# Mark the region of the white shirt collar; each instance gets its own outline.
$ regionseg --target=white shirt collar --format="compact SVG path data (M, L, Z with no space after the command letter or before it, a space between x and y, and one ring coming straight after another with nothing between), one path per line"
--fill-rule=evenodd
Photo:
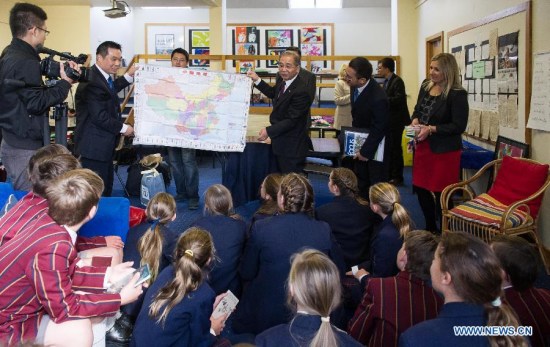
M105 80L108 80L109 76L110 78L111 76L99 67L100 66L96 64L95 66L96 66L103 76L104 76Z
M285 91L287 90L289 86L293 83L296 78L297 78L299 74L300 73L296 74L296 76L290 80L285 81Z
M66 229L70 236L72 241L73 245L76 243L77 235L77 233L65 225L62 226Z
M362 91L366 88L370 81L370 79L368 79L366 84L363 86L359 88L357 88L359 94L363 92Z

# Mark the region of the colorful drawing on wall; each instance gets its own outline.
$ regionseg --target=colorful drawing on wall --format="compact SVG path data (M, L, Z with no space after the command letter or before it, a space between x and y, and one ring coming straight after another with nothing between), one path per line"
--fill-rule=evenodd
M155 37L155 54L171 54L171 53L175 47L174 46L174 35L172 34L156 34Z
M280 54L284 52L287 49L285 48L277 48L273 49L269 48L271 49L267 49L267 55L272 55L275 57L277 57L277 59L267 61L267 67L269 68L273 68L278 67L278 63Z
M232 31L233 39L233 54L238 55L259 55L259 30L254 26L252 27L237 27ZM233 65L235 66L235 61L233 61Z
M285 47L285 48L293 45L292 29L285 29L283 30L266 30L266 45L268 48Z
M307 27L301 29L300 38L300 43L302 44L319 43L323 43L325 34L323 29L319 27Z
M235 43L257 43L258 39L258 32L256 28L257 27L236 27Z
M209 60L205 59L192 59L190 63L192 63L189 65L194 66L209 67ZM209 48L195 48L191 50L191 54L196 55L209 55L210 51Z
M191 55L209 55L210 51L209 49L210 41L210 31L207 29L189 29L189 39L190 45L189 50ZM190 66L198 67L196 66L205 67L210 67L209 60L205 59L192 59L190 62Z
M327 54L326 44L326 29L319 27L307 27L299 29L300 45L300 49L302 53L302 56L323 56ZM311 72L318 73L321 69L326 67L326 61L312 61L311 64Z
M257 45L255 44L237 44L236 47L236 54L239 55L256 55L257 53Z
M253 69L254 67L254 61L238 61L237 69L237 73L246 74L248 71Z
M209 47L210 43L210 34L209 30L205 29L198 30L194 29L188 31L190 31L190 36L191 36L190 40L192 48L193 47Z

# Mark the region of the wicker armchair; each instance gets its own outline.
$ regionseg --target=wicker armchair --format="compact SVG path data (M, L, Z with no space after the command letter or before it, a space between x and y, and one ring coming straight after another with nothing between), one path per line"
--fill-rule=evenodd
M550 268L545 258L543 247L537 233L537 222L538 212L545 191L550 184L549 166L541 164L533 160L521 158L504 157L490 162L483 167L471 178L461 182L447 186L443 191L441 196L442 216L442 231L463 231L473 234L488 243L495 235L502 234L524 235L536 244L547 269ZM493 184L488 192L477 195L471 185L482 177L486 171L493 175ZM449 208L452 204L453 196L457 193L462 193L465 201L453 208Z

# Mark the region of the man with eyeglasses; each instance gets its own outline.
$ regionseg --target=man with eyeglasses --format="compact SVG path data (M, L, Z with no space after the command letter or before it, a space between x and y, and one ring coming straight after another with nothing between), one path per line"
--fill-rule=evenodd
M248 71L247 75L253 80L256 87L265 95L273 100L273 109L270 115L270 126L261 129L257 140L264 141L270 138L273 152L277 160L280 172L285 173L295 172L302 173L305 166L305 160L309 149L308 120L311 101L307 88L303 80L297 77L300 69L300 57L296 52L286 51L281 54L279 61L279 74L281 78L273 87L262 81L254 71Z
M36 151L44 145L44 132L48 121L44 117L48 115L49 108L65 100L74 81L66 76L63 65L60 70L61 79L53 86L46 89L39 87L43 85L40 69L40 58L38 53L42 47L49 32L46 28L47 15L43 9L35 5L27 3L18 3L11 9L9 22L12 35L12 42L4 50L0 58L0 82L2 86L0 90L0 126L2 130L2 139L0 151L2 162L6 169L9 179L16 190L30 190L31 186L26 170L29 159ZM14 80L24 82L26 87L11 91L5 84L5 80ZM77 69L78 65L73 62L67 62L72 68Z

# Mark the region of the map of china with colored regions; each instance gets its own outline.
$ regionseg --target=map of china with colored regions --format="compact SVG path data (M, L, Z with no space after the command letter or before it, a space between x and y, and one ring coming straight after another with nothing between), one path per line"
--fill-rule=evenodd
M134 144L156 145L218 151L243 151L245 145L248 115L250 103L251 80L246 75L149 65L141 65L134 78L135 88L134 99L135 133Z

